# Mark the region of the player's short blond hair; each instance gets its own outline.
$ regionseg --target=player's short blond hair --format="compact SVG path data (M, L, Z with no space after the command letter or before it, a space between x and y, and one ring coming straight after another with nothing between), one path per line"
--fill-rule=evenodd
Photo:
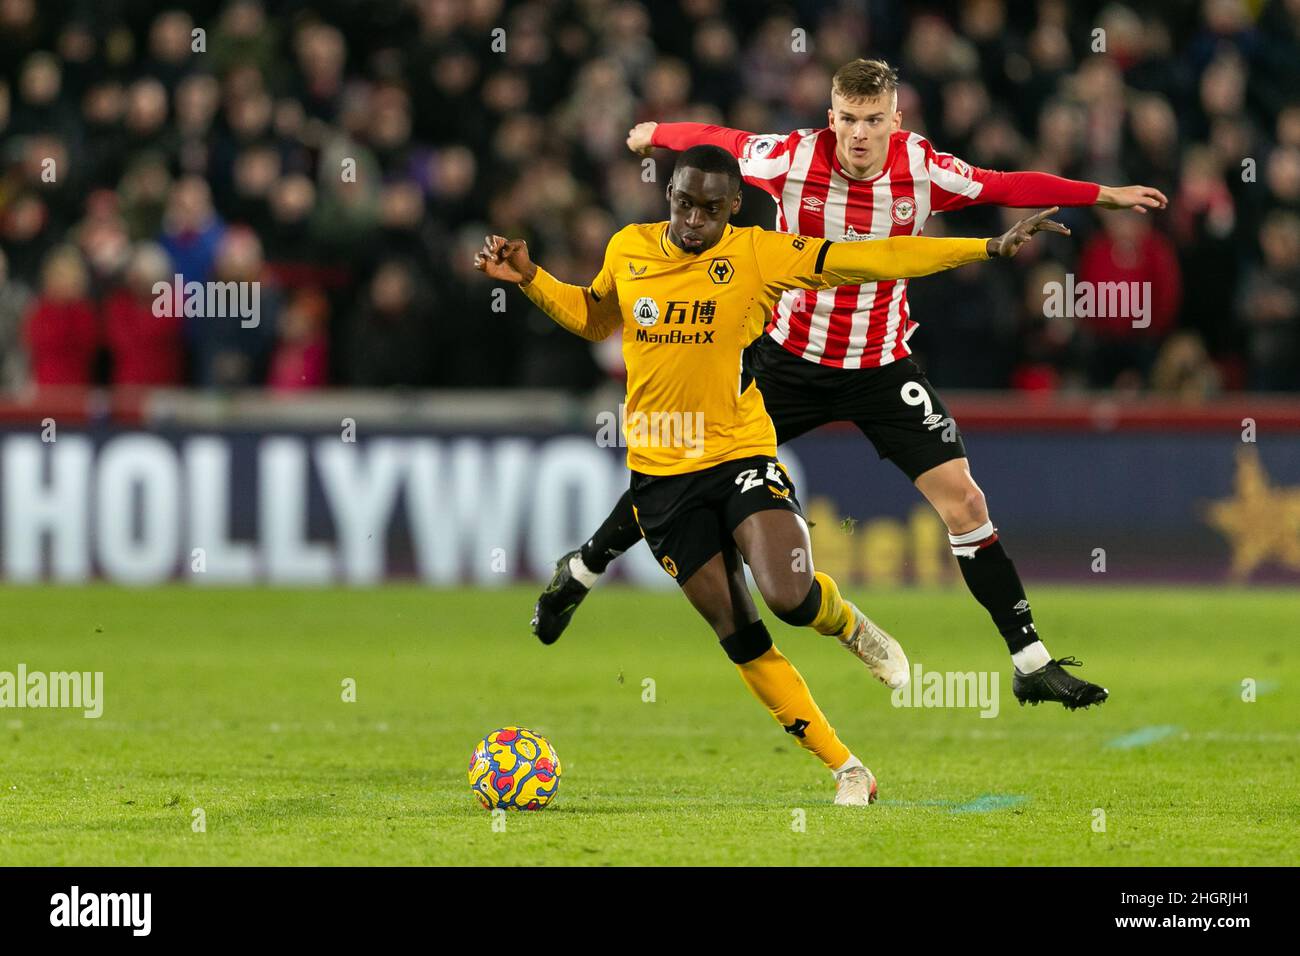
M837 70L832 79L832 92L851 100L869 99L885 94L894 94L898 87L898 72L884 60L859 58L845 64Z

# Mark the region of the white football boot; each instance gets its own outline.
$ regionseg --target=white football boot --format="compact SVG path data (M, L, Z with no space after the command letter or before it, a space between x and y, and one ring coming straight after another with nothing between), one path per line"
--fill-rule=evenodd
M859 764L834 775L836 782L836 794L834 800L834 805L855 806L865 806L875 802L877 798L877 782L870 770Z
M874 623L854 603L846 601L855 617L855 625L847 638L839 638L841 644L865 663L876 678L891 689L897 689L907 684L910 678L910 665L907 657L898 641Z

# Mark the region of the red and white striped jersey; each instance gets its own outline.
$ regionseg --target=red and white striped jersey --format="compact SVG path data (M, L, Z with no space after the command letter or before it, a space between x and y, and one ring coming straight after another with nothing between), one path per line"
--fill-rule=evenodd
M846 174L836 154L835 131L828 127L798 130L785 135L755 134L696 124L658 124L653 144L681 150L700 141L721 146L736 156L745 180L771 194L777 203L777 230L823 237L836 241L857 241L920 234L931 214L958 209L974 203L1087 205L1096 200L1098 187L1039 173L1005 173L974 167L952 155L939 152L920 134L900 130L891 135L885 166L875 177L857 181ZM899 279L819 291L789 291L782 295L766 331L793 354L822 365L844 368L870 368L888 364L911 354L907 341L917 326L911 319L906 293L907 280Z
M835 130L825 127L819 130L798 130L786 136L754 136L744 146L738 159L745 179L771 193L777 202L776 229L844 241L857 241L921 233L931 213L960 208L979 196L982 186L969 165L948 154L940 154L920 135L900 130L891 136L885 165L879 174L867 180L850 179L837 158ZM820 291L788 291L781 297L768 328L771 337L793 353L823 365L847 368L878 367L909 355L908 339L915 329L906 296L907 280L899 279Z

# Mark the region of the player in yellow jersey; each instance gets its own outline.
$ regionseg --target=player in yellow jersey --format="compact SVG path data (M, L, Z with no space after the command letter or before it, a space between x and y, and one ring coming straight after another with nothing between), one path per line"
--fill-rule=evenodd
M863 805L876 800L876 778L839 739L793 665L776 649L747 589L742 562L749 565L764 601L780 620L834 637L863 660L879 680L895 688L908 680L908 662L899 644L840 595L834 579L814 569L808 532L789 476L776 457L775 432L755 383L742 369L742 351L759 335L778 295L789 288L818 289L868 281L917 277L996 256L1011 256L1037 231L1069 232L1039 212L997 239L890 238L868 243L848 243L732 226L728 220L740 209L740 172L735 158L715 146L696 146L681 154L669 188L670 221L626 226L609 241L602 270L587 288L562 283L530 261L525 242L492 236L476 258L475 266L495 279L515 283L560 325L594 342L621 330L628 379L624 418L636 518L653 553L710 625L748 686L789 734L823 761L836 777L836 804Z

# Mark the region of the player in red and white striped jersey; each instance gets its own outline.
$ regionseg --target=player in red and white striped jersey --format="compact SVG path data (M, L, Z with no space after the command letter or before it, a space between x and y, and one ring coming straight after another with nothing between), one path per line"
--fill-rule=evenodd
M682 150L700 142L720 146L738 158L746 181L768 192L777 203L776 229L849 242L921 233L930 215L980 203L1017 207L1091 205L1099 199L1100 187L1040 173L1002 173L971 166L951 154L939 153L922 135L895 128L901 115L895 112L888 128L872 135L871 123L885 124L886 110L859 109L847 100L839 105L843 117L835 126L798 130L785 135L757 134L694 123L642 124L631 132L630 142ZM783 296L768 333L790 352L817 364L841 368L875 368L910 355L907 341L917 324L910 319L906 293L906 279ZM840 159L842 126L848 127L847 161ZM858 124L868 130L862 146L851 146Z
M941 399L911 358L908 340L915 328L906 298L907 280L891 280L825 290L785 292L763 334L747 353L747 368L755 377L781 443L829 421L853 421L884 457L904 471L944 520L965 581L1004 637L1014 662L1013 691L1021 703L1052 700L1073 708L1105 701L1106 689L1068 674L1039 640L1019 577L989 517L984 496L971 476L963 442ZM895 71L880 60L855 60L834 75L827 127L778 134L758 134L695 123L642 123L629 132L628 148L645 156L655 147L683 150L700 143L719 146L738 158L744 179L774 197L777 230L846 242L920 234L930 215L979 203L1014 207L1095 205L1144 213L1168 204L1162 192L1146 186L1107 187L1036 172L1000 172L974 167L901 127ZM599 530L582 548L563 557L536 608L533 630L547 644L558 638L597 576L640 535L626 495Z

